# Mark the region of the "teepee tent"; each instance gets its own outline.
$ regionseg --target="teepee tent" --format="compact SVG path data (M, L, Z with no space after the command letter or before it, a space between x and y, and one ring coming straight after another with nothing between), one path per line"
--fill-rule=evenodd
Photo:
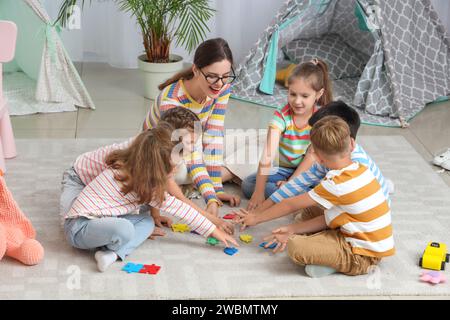
M316 58L322 59L328 64L333 82L334 99L341 99L355 108L359 112L364 123L388 126L403 126L429 103L447 98L450 94L450 40L429 0L404 0L400 1L388 0L289 0L282 7L271 24L265 31L247 57L237 70L238 79L233 88L233 97L275 108L287 104L287 90L275 82L276 70L292 63L300 63Z
M10 114L17 115L41 112L51 112L72 111L76 110L75 106L94 109L94 105L63 45L58 34L59 27L54 26L39 0L0 0L0 20L6 20L13 21L17 26L18 32L15 57L13 61L4 65L3 71L4 93L9 105Z

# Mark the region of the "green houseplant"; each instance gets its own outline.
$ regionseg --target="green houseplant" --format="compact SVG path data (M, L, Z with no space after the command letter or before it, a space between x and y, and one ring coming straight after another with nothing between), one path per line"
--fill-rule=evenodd
M200 42L204 40L209 29L207 23L216 11L210 7L209 0L114 0L121 10L128 13L135 18L141 30L145 54L137 58L139 66L144 73L151 73L145 79L146 97L154 99L159 92L157 88L158 84L183 68L182 57L170 54L170 47L173 42L178 46L185 48L188 52L192 52ZM64 0L61 4L57 20L64 27L72 14L74 6L80 3L83 9L86 0Z

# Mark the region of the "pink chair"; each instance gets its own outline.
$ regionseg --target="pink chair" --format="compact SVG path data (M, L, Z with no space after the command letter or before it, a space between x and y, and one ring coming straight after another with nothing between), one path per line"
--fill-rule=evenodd
M13 132L6 102L3 96L2 75L2 63L11 61L14 57L17 34L17 27L13 22L7 21L0 21L0 169L5 172L5 159L13 158L17 155Z

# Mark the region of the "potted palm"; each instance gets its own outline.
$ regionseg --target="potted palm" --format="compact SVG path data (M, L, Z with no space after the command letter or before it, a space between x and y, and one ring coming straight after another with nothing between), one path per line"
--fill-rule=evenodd
M140 70L144 73L145 97L155 99L159 93L157 86L183 68L183 61L181 56L170 54L170 46L174 40L177 46L185 48L188 52L192 52L200 42L204 40L206 33L209 29L207 23L215 11L209 4L209 0L114 0L118 5L121 11L130 13L136 20L142 32L145 54L138 57L138 63ZM78 0L64 0L61 5L58 16L57 21L64 27L69 19ZM80 0L82 9L86 0Z

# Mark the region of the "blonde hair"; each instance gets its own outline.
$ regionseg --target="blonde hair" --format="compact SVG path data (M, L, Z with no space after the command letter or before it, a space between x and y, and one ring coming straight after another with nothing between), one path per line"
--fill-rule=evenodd
M170 128L166 126L161 126L144 131L138 135L128 148L121 150L115 150L108 154L106 158L106 164L111 168L116 170L114 178L122 184L121 191L126 194L130 192L136 192L138 197L138 204L144 204L153 201L161 204L164 200L164 194L166 189L167 177L173 168L171 161L171 153L174 146L171 140Z
M350 130L348 124L341 118L337 116L326 116L315 123L311 130L310 139L314 149L322 152L328 155L335 155L344 153L348 150L350 142Z
M299 65L294 68L290 75L288 79L288 85L292 84L295 79L303 79L307 80L315 91L319 91L322 89L324 89L323 95L319 98L318 103L320 106L324 106L331 102L332 102L333 98L331 82L329 76L327 64L323 61L319 59L313 59L312 61L306 62Z

